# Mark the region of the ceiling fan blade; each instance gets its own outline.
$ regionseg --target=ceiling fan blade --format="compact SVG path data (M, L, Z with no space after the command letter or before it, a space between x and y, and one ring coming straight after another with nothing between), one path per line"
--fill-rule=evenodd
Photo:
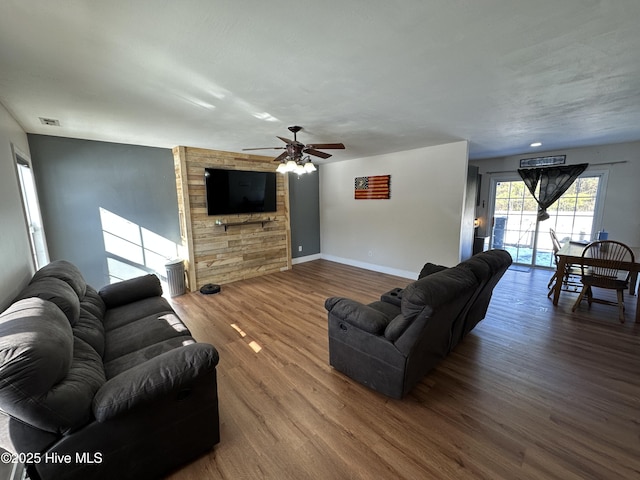
M281 154L273 160L274 162L278 161L282 161L283 160L287 157L288 153L286 152L284 152Z
M258 148L246 148L242 149L242 151L261 150L272 149L277 150L287 148L285 147L260 147Z
M340 143L327 143L325 144L311 144L307 145L308 148L315 149L345 149L345 148L344 144Z
M278 138L284 142L288 144L291 144L298 143L293 140L289 139L288 139L284 137L277 136L277 138Z
M324 159L331 157L333 155L311 148L306 147L303 152L307 154L313 155Z

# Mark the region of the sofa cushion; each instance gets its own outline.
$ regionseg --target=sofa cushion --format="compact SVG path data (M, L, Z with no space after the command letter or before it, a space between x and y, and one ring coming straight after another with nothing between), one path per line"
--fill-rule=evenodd
M38 297L51 302L58 306L65 315L72 326L75 325L78 320L80 312L80 303L77 294L69 284L64 281L54 277L43 277L33 283L33 281L22 290L16 299L17 300L33 297Z
M391 318L383 311L350 299L339 297L330 297L325 302L325 308L335 317L359 328L367 332L378 335L382 335Z
M92 402L96 393L106 381L102 360L98 353L89 345L79 338L75 336L74 341L72 364L65 378L39 399L42 409L34 412L38 414L38 422L34 421L32 423L42 429L62 433L66 433L84 425L92 419ZM47 412L51 412L55 414L47 418Z
M414 319L414 317L410 318L400 314L389 323L384 332L384 335L389 341L394 342L401 336Z
M103 320L106 309L104 302L95 289L87 284L86 292L84 297L80 299L80 303L81 313L83 310L90 313L101 321Z
M104 353L105 343L105 336L104 327L101 320L100 320L91 313L81 308L81 312L77 323L72 328L73 334L87 343L102 357Z
M438 306L454 300L464 292L475 289L478 285L478 281L475 276L470 270L455 267L439 271L423 278L411 284L404 289L401 308L404 316L411 319L415 318L426 306L430 306L436 312Z
M431 263L430 264L429 262L424 265L419 273L418 278L419 279L440 271L447 269L448 267Z
M490 267L486 262L481 259L474 256L463 262L458 265L458 268L462 268L470 270L478 280L480 284L486 283L492 275L492 271Z
M0 403L11 416L45 431L63 433L87 423L91 417L91 402L96 392L105 381L102 362L95 350L80 339L73 337L71 326L62 311L52 303L37 297L19 300L0 316Z
M108 309L130 304L137 301L150 297L158 297L162 295L162 287L157 275L149 274L108 285L100 289L99 293L105 304Z
M0 315L0 396L6 406L5 398L14 398L18 401L23 401L23 396L27 397L47 391L66 376L73 358L73 337L70 324L61 310L52 303L37 297L18 300Z
M478 254L473 257L486 263L490 268L492 274L498 273L502 273L512 264L512 256L505 250L495 249L484 252Z
M43 278L47 278L51 277L59 279L70 285L76 293L79 299L80 298L84 297L87 285L79 269L73 264L64 260L58 260L51 262L37 271L32 278L31 283L35 282Z
M191 336L190 332L173 311L168 311L154 314L129 323L115 329L109 330L106 334L106 341L104 357L105 363L120 357L142 349L165 340L176 337Z
M149 346L121 356L111 361L107 362L104 366L107 380L123 372L157 356L174 349L197 342L192 337L184 336L178 336L162 341Z
M96 394L93 403L93 411L98 422L104 422L108 420L151 405L171 392L176 392L181 389L191 387L196 380L213 371L218 363L219 359L218 353L215 348L210 345L201 343L194 343L181 348L170 350L155 357L110 379ZM165 420L159 417L160 422Z
M146 317L152 314L158 314L172 311L171 307L165 298L156 296L133 302L129 304L106 310L103 321L106 332L115 329L139 319Z

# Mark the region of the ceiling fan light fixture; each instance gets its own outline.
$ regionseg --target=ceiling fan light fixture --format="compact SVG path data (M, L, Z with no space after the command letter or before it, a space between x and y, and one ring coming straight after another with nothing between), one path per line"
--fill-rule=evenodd
M292 159L290 159L286 162L285 167L287 172L291 172L295 170L297 167L297 163Z
M309 173L313 172L317 170L316 166L313 164L309 158L307 158L307 160L303 167L305 172L308 173Z
M297 140L297 133L303 128L299 126L291 126L287 129L294 134L293 140L283 137L277 137L286 144L285 146L275 147L243 148L243 151L270 149L279 150L284 150L284 152L277 156L273 161L280 162L275 172L281 173L296 172L298 175L317 171L317 167L313 163L309 155L326 159L333 155L321 151L325 149L346 149L343 143L327 143L309 144L305 145Z

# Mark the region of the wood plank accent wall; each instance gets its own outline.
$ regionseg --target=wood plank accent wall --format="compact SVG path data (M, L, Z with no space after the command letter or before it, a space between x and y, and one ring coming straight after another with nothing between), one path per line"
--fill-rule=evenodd
M275 171L273 159L268 157L179 146L173 148L180 226L183 247L187 250L187 287L193 292L206 283L222 284L284 270L291 269L289 196L287 175L277 175L277 212L208 216L206 209L206 199L204 177L204 168L223 168L235 170ZM228 223L251 222L269 219L267 223L250 223L225 227L216 223Z

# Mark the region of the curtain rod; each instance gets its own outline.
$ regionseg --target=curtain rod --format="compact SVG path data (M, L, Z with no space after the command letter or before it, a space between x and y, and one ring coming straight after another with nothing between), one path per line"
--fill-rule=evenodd
M589 164L588 168L593 167L591 166L612 165L619 164L628 163L628 161L615 161L613 162L607 162L601 163ZM492 171L486 172L484 173L490 175L492 174L513 173L517 172L517 170L506 170L504 171ZM546 168L544 167L538 167L541 168Z

